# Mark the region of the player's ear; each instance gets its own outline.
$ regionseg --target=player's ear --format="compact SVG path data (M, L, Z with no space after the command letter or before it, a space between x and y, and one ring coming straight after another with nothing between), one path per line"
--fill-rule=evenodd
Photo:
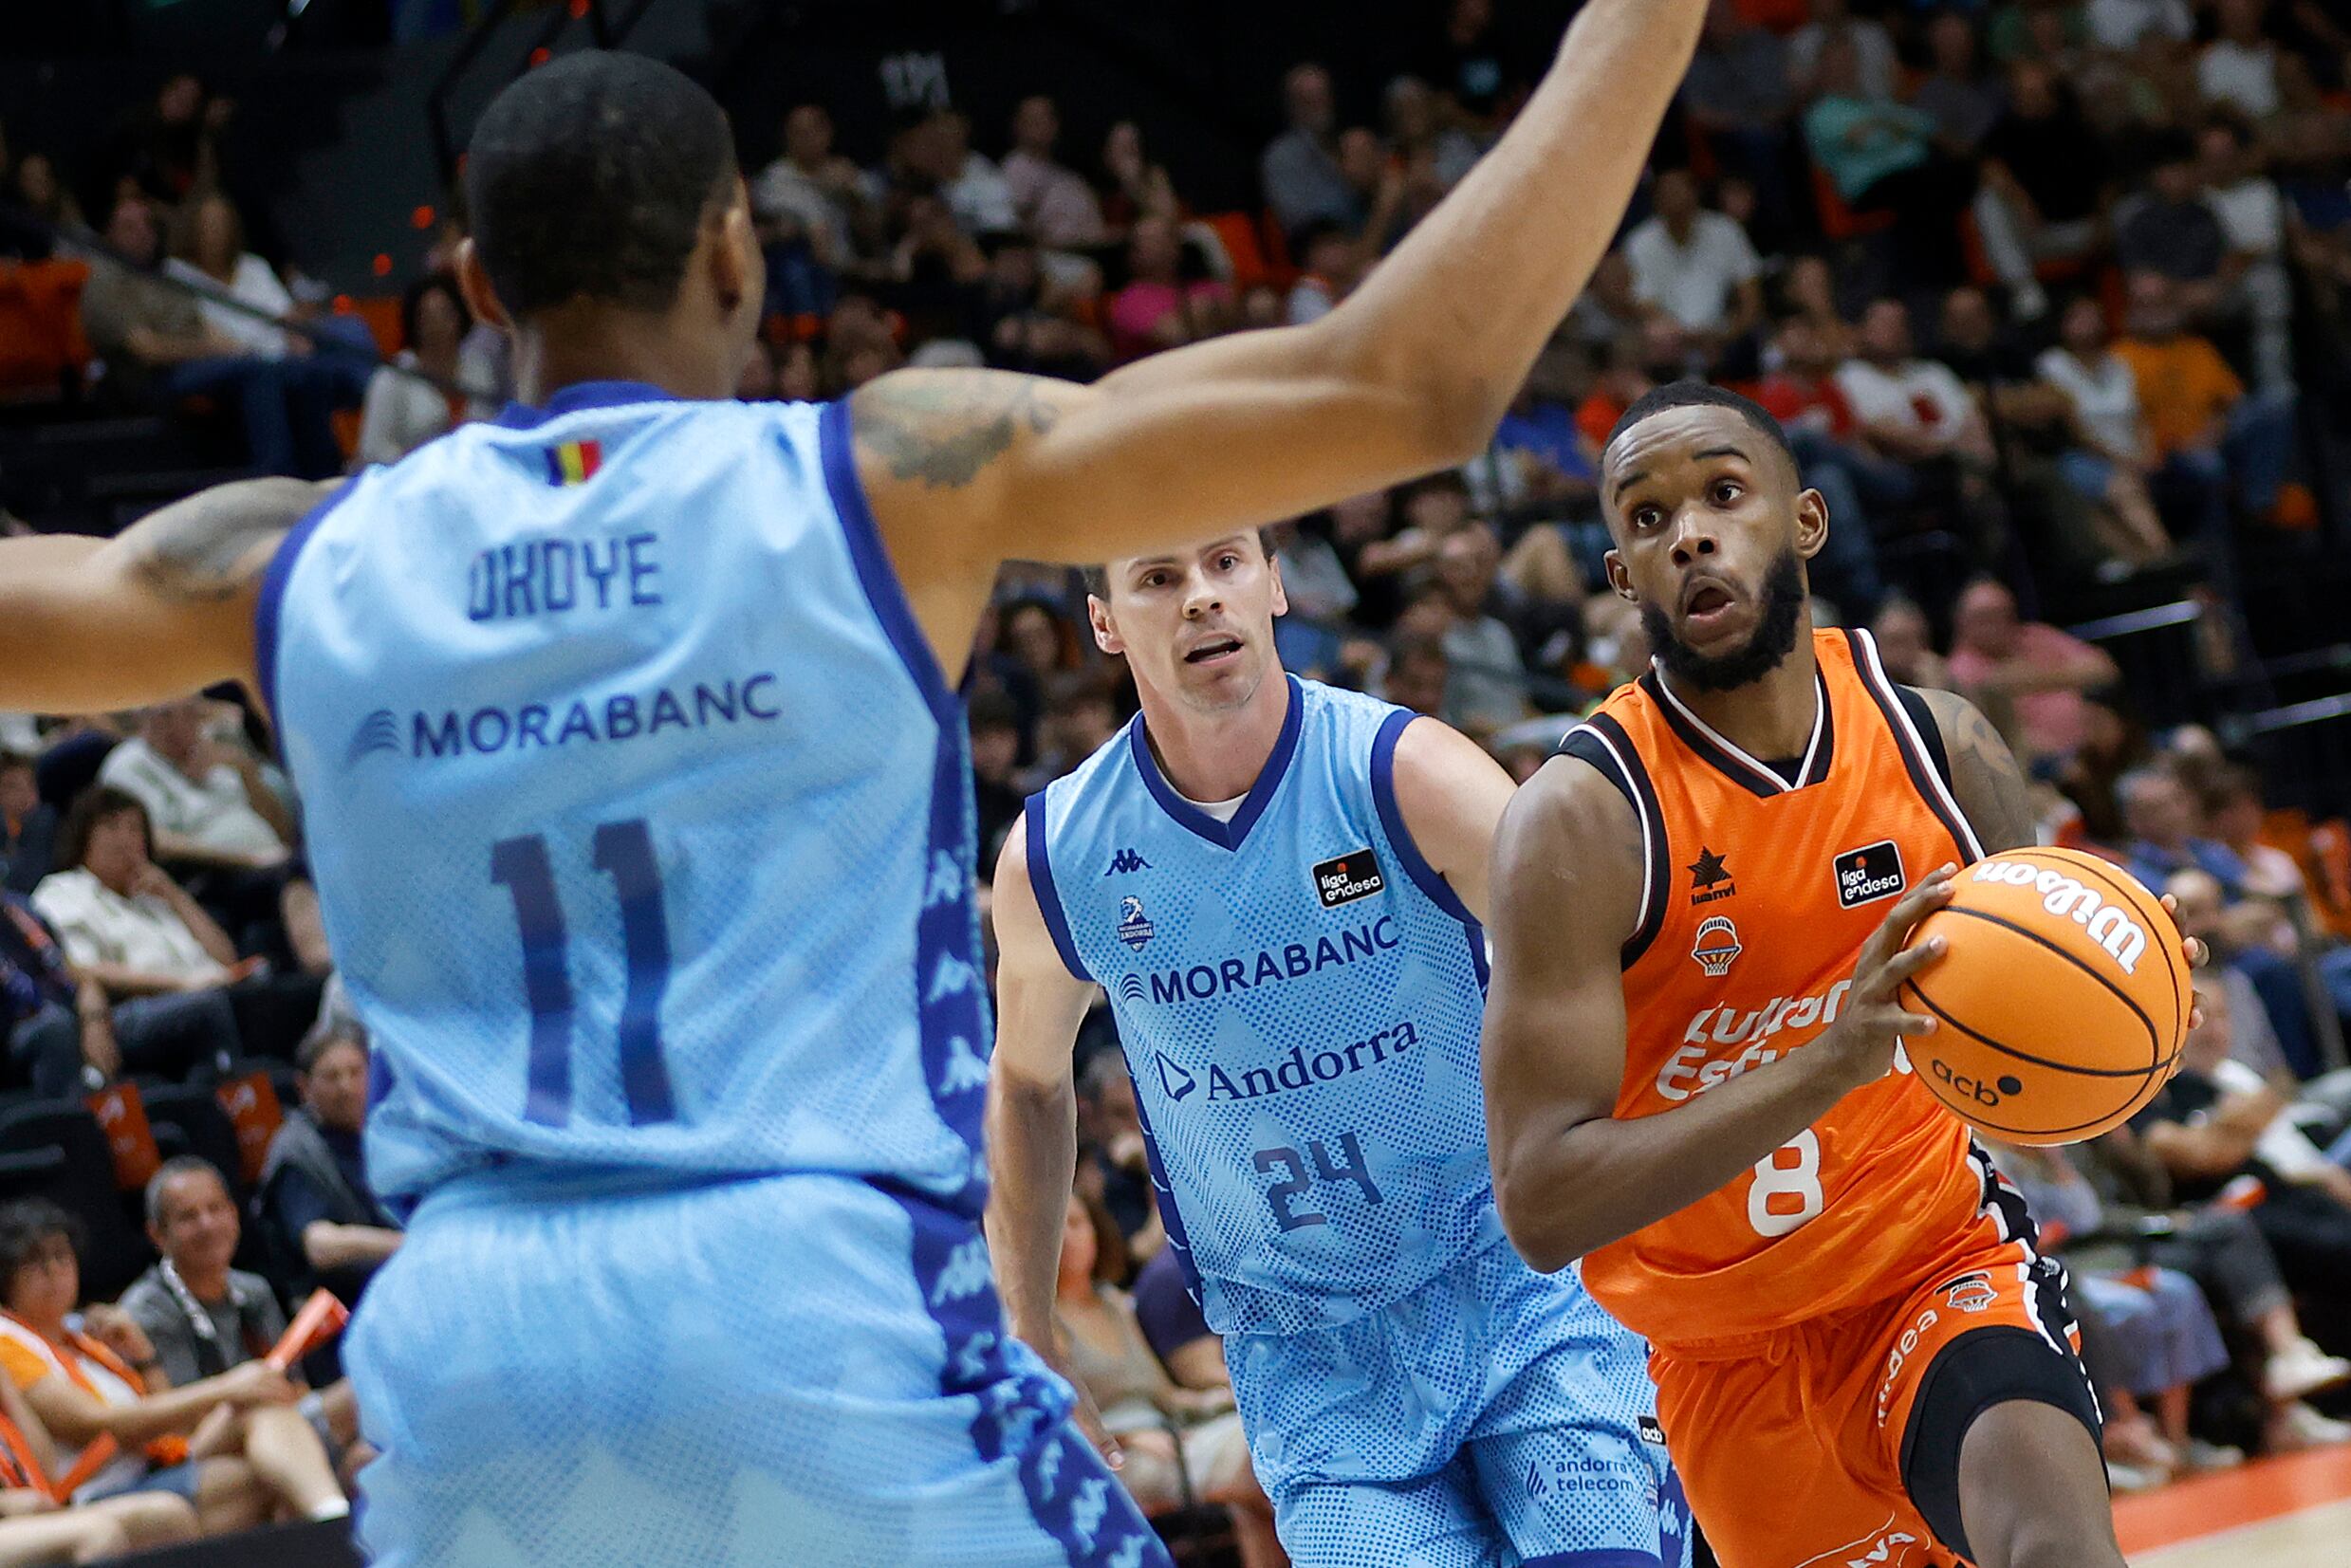
M756 234L746 191L738 177L734 197L718 215L716 241L710 249L710 279L713 295L724 313L732 318L749 300L755 310L765 288L765 262Z
M1828 507L1824 498L1818 490L1807 489L1798 494L1794 502L1795 533L1794 545L1801 559L1808 561L1816 557L1825 544L1830 525Z
M472 316L502 331L511 331L510 319L496 296L480 260L474 241L468 237L460 241L456 255L456 278L460 291Z
M1603 555L1604 567L1610 586L1617 596L1628 602L1638 603L1638 597L1630 581L1629 574L1619 551L1612 547Z
M1271 580L1271 613L1277 618L1286 615L1288 609L1286 589L1282 578L1278 557L1269 555L1267 563Z
M1106 602L1101 598L1090 593L1087 597L1087 611L1090 628L1098 647L1107 655L1121 655L1125 653L1123 642L1117 630Z

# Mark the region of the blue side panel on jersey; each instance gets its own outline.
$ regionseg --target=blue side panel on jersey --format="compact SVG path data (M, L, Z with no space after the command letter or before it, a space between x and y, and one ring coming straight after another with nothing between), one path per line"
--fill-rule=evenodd
M845 397L825 405L821 415L821 451L825 483L842 525L856 570L878 618L942 727L961 725L958 702L948 687L935 655L916 618L881 541L855 466L849 399Z
M280 544L266 571L256 604L255 639L256 667L264 706L273 727L283 727L277 704L277 668L282 609L286 588L301 551L325 517L351 493L360 477L353 474L300 520Z
M1383 827L1409 876L1424 895L1464 925L1482 990L1490 977L1483 929L1453 890L1420 853L1406 824L1394 788L1395 750L1405 729L1419 715L1402 709L1384 719L1374 740L1371 762L1372 792Z
M1201 1278L1196 1266L1187 1228L1163 1165L1158 1140L1151 1126L1146 1097L1134 1077L1132 1056L1127 1057L1130 1084L1133 1089L1138 1125L1143 1134L1148 1170L1153 1183L1155 1204L1160 1213L1167 1245L1175 1254L1188 1291L1196 1305L1204 1305Z
M1622 1548L1601 1548L1552 1554L1524 1559L1521 1568L1658 1568L1658 1558L1654 1554Z
M972 895L975 821L964 726L959 715L940 725L934 779L924 901L916 924L917 1020L924 1074L937 1115L971 1152L970 1175L952 1205L976 1218L985 1208L987 1185L981 1145L990 1032L980 966L975 900Z
M1071 974L1082 981L1092 981L1077 952L1051 869L1046 833L1046 801L1042 790L1026 802L1026 859L1031 886L1044 919L1058 952Z

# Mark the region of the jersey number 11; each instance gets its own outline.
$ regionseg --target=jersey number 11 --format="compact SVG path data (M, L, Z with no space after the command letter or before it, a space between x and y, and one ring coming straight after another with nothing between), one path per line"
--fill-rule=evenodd
M662 1055L659 1012L670 976L671 959L659 873L648 826L641 819L602 824L594 831L594 866L611 876L619 892L624 941L626 983L618 1030L621 1085L632 1126L675 1120L671 1084ZM534 835L502 840L491 848L491 877L512 896L521 933L525 988L530 1021L525 1119L554 1128L568 1125L571 1104L571 1042L574 1003L567 964L567 933L545 837Z

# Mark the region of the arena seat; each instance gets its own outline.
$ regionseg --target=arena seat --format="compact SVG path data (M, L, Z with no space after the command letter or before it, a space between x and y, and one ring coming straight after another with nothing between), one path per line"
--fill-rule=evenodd
M86 263L52 260L29 263L0 263L0 393L57 393L78 378L92 356L79 322L79 301L90 272Z
M1897 223L1898 215L1892 211L1858 212L1849 207L1825 171L1814 163L1810 171L1816 212L1824 236L1833 241L1848 241L1889 231Z
M33 1174L17 1195L47 1197L76 1216L86 1230L81 1261L83 1293L87 1300L112 1300L153 1262L155 1253L133 1217L137 1199L127 1202L116 1184L115 1164L103 1134L88 1111L75 1104L45 1100L0 1113L0 1154L37 1154L45 1164L52 1151L57 1158L54 1169Z

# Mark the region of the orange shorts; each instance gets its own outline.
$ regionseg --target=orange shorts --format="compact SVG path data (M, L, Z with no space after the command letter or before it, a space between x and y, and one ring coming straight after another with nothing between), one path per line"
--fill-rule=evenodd
M1653 1354L1659 1416L1694 1512L1724 1568L1948 1568L1966 1559L1958 1514L1957 1454L1968 1427L1984 1410L2014 1398L2050 1403L2079 1415L2096 1435L2099 1417L2064 1296L2064 1270L2011 1241L1939 1267L1914 1294L1786 1328Z

